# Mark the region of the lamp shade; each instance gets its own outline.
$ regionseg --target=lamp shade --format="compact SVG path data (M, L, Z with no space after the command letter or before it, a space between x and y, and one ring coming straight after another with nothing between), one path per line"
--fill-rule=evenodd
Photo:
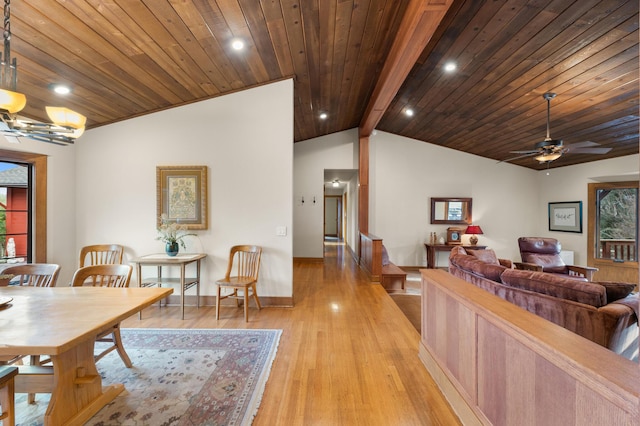
M470 225L466 228L465 233L466 234L481 235L484 233L483 232L480 226L476 225Z
M555 160L559 158L562 154L563 153L557 152L552 152L550 153L545 153L535 157L534 158L541 163L554 161Z
M16 113L20 111L25 107L26 103L26 96L20 93L2 89L0 89L0 109L4 110L12 114Z
M74 111L67 108L59 107L53 107L47 106L46 111L49 117L53 123L59 126L69 127L75 129L79 129L84 128L86 121L86 117Z

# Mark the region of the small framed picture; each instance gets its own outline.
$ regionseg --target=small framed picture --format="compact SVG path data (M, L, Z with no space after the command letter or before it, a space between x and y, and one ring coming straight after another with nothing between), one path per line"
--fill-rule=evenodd
M550 202L548 211L549 219L549 231L556 231L582 233L582 201L576 201L574 202Z
M161 225L163 221L171 223L175 222L190 230L201 230L208 229L207 198L207 166L157 166L156 170L157 186L157 227Z

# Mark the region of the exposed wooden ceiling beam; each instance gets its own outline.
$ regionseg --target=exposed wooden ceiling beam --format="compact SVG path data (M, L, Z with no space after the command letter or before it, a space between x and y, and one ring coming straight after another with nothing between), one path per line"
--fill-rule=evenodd
M397 93L406 78L420 56L453 2L453 0L412 0L407 9L402 21L399 31L384 65L359 127L361 136L369 136L381 119L384 113Z

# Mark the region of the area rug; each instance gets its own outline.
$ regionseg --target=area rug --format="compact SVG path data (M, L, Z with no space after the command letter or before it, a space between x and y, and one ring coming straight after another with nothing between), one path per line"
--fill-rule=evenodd
M258 409L281 336L281 330L160 329L122 329L123 344L133 363L133 368L126 368L115 350L96 363L105 385L112 383L123 383L126 390L85 424L99 426L134 425L247 425L251 423ZM27 394L16 394L17 425L42 425L49 398L49 394L36 394L36 404L27 404Z

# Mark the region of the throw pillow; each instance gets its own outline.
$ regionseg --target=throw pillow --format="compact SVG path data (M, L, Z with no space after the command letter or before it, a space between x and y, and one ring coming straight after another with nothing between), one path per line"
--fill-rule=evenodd
M631 283L615 282L594 282L595 284L599 284L605 287L607 296L607 303L610 303L620 299L622 299L629 295L635 288L635 284Z
M390 262L388 253L385 246L383 244L382 246L382 265L384 266L389 265Z
M468 250L468 252L479 260L489 264L493 264L500 265L499 261L493 249L485 249L483 250Z

